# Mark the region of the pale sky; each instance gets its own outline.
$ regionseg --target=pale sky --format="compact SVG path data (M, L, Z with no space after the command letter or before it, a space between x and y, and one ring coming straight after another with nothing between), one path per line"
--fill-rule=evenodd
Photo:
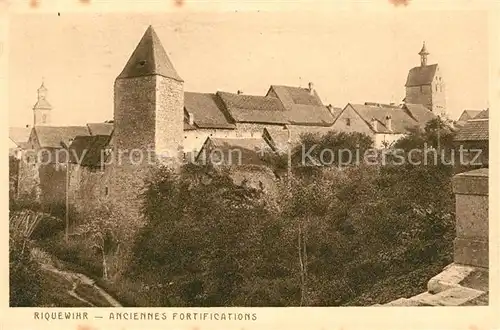
M43 78L48 89L48 101L53 105L52 120L53 125L70 125L104 121L113 118L113 84L148 26L152 24L177 71L185 82L184 91L206 92L243 90L245 94L264 95L271 84L277 84L306 87L309 80L313 82L323 102L342 108L348 103L379 102L383 103L400 102L404 96L404 86L409 69L420 64L418 53L424 40L430 53L428 64L439 63L446 85L448 112L451 118L456 119L464 109L482 109L488 107L488 17L485 11L411 11L406 8L390 6L390 10L381 11L321 10L297 3L292 11L211 11L197 12L186 9L162 14L123 14L62 13L60 17L55 13L11 17L9 49L9 126L22 126L32 123L32 108L36 101L36 92Z

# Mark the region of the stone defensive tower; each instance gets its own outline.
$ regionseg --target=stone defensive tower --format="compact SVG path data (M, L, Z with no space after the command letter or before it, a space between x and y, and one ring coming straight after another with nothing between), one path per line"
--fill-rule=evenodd
M114 130L112 140L113 149L112 176L110 191L110 196L117 209L132 216L136 215L139 208L137 196L142 185L145 172L149 165L159 160L163 162L178 162L183 137L184 101L183 81L177 73L153 28L149 26L121 73L115 80L114 89Z
M427 60L429 53L424 42L421 51L419 52L420 58L420 66L411 69L408 74L406 85L406 94L405 103L421 104L438 115L444 115L446 112L446 102L445 85L438 64L427 65Z
M122 151L134 149L144 150L148 148L156 154L168 158L177 158L183 135L184 101L183 81L177 73L153 28L149 26L120 75L116 78L114 88L114 146Z
M33 126L39 126L50 125L51 119L50 117L51 113L52 107L46 98L47 96L47 89L42 81L41 86L37 89L38 97L37 101L33 108Z

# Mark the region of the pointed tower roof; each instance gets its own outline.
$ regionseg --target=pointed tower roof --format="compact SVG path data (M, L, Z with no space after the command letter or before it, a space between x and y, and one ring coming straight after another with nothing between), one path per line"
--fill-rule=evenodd
M34 110L39 109L52 109L52 107L48 101L46 99L46 94L48 90L45 86L43 80L41 85L37 90L38 94L38 98L37 102L34 106L33 108Z
M52 109L52 107L48 101L46 99L42 98L37 101L33 108L34 110L39 109Z
M121 73L117 78L128 78L152 75L159 75L179 81L183 81L176 71L152 26L150 25L143 36Z
M427 51L425 42L424 40L423 45L421 51L420 50L419 55L427 55L431 54Z
M44 84L43 80L41 85L38 89L39 93L41 91L47 91L47 89L44 85Z

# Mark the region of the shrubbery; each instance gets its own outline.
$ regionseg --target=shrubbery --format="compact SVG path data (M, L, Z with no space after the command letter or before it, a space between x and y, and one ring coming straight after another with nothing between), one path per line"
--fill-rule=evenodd
M10 230L9 245L9 296L10 300L9 303L11 307L34 307L38 306L40 299L41 281L40 268L38 264L31 256L31 245L28 240L18 233Z
M451 188L452 168L444 165L420 165L338 166L302 168L297 165L297 148L292 159L294 177L277 183L278 198L271 198L261 190L235 184L229 171L187 165L180 174L161 167L148 182L143 197L143 213L147 222L136 235L128 257L113 273L121 273L114 283L98 280L128 306L328 306L379 303L424 291L426 282L440 268L451 262L454 227L454 200ZM86 243L51 243L46 249L63 260L81 265L83 272L98 278L103 276L107 258L121 246L124 251L130 244L130 230L113 221L108 213L97 210L83 229ZM321 148L367 150L373 142L369 137L356 133L331 133L323 137L308 135L303 137L305 146L316 144ZM436 143L436 132L430 124L425 131L417 132L397 143L397 147L407 150L422 146L424 142ZM284 158L271 158L267 160L276 166L276 172L283 171ZM451 140L445 131L440 136L440 147L448 147ZM98 248L89 250L90 242Z
M373 284L404 275L431 264L442 268L451 261L454 215L454 202L451 186L452 168L439 164L435 166L362 166L316 168L313 173L299 171L289 186L282 182L279 200L272 201L258 191L234 185L229 174L204 168L190 169L179 175L163 169L152 179L144 196L144 213L148 222L139 234L134 250L134 259L127 276L144 283L152 292L149 304L156 306L262 306L339 305L348 304L369 291ZM371 147L371 139L355 135L332 135L325 137L304 136L306 144L354 146L365 148ZM422 292L426 287L409 287L393 283L392 298ZM417 134L401 143L417 143L435 132L430 131ZM427 280L435 274L422 274Z

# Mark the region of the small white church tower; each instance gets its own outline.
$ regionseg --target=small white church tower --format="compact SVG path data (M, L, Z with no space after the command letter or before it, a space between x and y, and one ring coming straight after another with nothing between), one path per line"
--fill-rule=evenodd
M34 118L33 125L38 126L50 125L50 119L52 107L46 98L47 96L47 89L42 81L41 86L37 89L38 95L38 99L36 103L33 108L33 120Z

